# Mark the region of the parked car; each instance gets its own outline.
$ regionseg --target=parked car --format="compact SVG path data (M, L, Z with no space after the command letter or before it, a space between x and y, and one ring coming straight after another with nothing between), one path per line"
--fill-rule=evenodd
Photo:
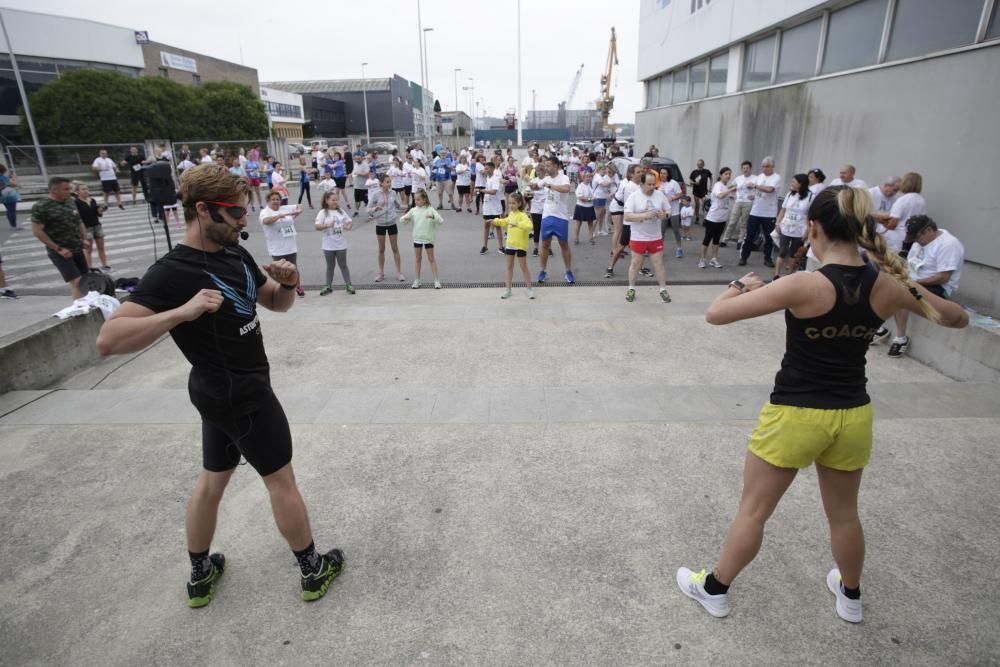
M361 150L366 153L377 152L381 154L389 153L397 149L397 145L389 142L372 142L361 146Z
M665 169L670 173L671 179L676 181L681 187L683 193L686 194L686 180L683 175L679 166L675 161L669 158L658 157L652 158L642 158L640 162L643 166L655 168L658 171Z

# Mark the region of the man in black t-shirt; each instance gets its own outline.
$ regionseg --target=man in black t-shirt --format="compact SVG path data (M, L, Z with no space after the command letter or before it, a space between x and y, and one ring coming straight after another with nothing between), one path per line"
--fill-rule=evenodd
M283 259L259 268L250 253L238 245L247 222L248 186L245 180L212 163L189 168L180 184L186 227L183 241L151 267L131 296L104 325L96 343L102 356L140 352L168 332L192 366L188 385L190 398L202 417L203 469L188 505L186 519L187 539L192 572L188 585L189 607L202 607L211 601L226 561L221 553L209 554L220 500L241 456L261 475L270 497L275 520L296 557L301 570L302 599L309 601L321 598L343 567L343 554L337 548L321 555L315 548L306 509L291 467L292 445L287 419L270 386L269 368L257 312L257 304L274 311L286 311L293 305L300 276L295 266Z
M136 206L137 186L141 186L142 191L145 199L147 196L147 186L144 169L144 164L146 160L145 156L141 154L136 146L131 146L128 154L121 163L122 168L127 170L130 176L132 192L132 205Z
M704 217L704 199L710 191L712 178L712 172L704 167L704 160L700 159L697 162L697 169L691 172L689 179L694 200L695 220L696 224L702 224Z

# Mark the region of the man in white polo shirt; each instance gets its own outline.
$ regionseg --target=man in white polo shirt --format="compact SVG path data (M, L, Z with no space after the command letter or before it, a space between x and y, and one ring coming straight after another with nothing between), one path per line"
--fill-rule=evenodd
M848 164L842 167L839 173L839 177L835 179L830 183L829 187L842 186L846 186L854 188L860 188L867 187L865 181L856 178L856 170L854 165Z
M565 279L568 284L575 284L575 277L572 271L572 258L568 241L569 219L568 204L571 188L569 177L561 169L561 162L554 156L550 156L544 162L547 175L531 186L537 196L545 197L540 235L542 244L540 259L541 268L537 279L537 283L544 283L547 276L546 268L552 237L556 237L560 245L565 268Z
M662 192L656 189L656 175L650 171L642 174L640 190L631 194L624 205L624 224L630 226L630 237L629 246L631 250L629 273L629 288L626 294L626 301L634 302L636 294L635 287L638 274L645 254L649 254L660 290L659 295L664 304L672 301L665 285L665 271L663 259L664 242L661 221L670 217L670 204Z

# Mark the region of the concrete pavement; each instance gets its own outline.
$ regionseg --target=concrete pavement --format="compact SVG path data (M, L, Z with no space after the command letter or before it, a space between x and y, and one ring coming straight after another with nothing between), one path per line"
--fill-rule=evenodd
M955 382L913 360L870 355L869 375L876 413L876 449L862 489L862 514L868 538L864 624L852 627L837 618L823 579L832 561L813 471L803 471L772 518L762 552L732 588L733 614L715 621L675 589L676 566L711 567L739 499L745 442L780 361L784 332L780 315L724 327L705 325L702 313L719 287L681 287L664 306L647 286L633 305L624 303L622 288L541 289L532 303L519 291L511 302L500 302L498 289L367 291L301 299L289 314L261 313L275 386L292 423L296 466L320 548L343 547L348 567L325 599L309 606L298 600L294 561L273 525L264 488L252 470L240 468L223 503L216 544L230 560L216 600L199 612L184 608L184 504L199 468L199 426L185 394L188 366L169 340L131 358L105 361L65 382L60 392L13 392L0 397L0 598L0 661L4 664L301 664L306 662L336 664L992 664L1000 660L999 614L989 594L1000 582L996 443L1000 437L1000 385Z

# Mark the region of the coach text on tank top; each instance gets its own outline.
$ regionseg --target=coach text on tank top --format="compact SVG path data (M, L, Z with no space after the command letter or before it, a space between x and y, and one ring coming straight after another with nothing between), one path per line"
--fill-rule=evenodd
M786 333L786 349L770 400L774 404L820 409L847 409L871 403L866 388L867 379L865 374L866 354L871 340L884 319L876 314L870 306L870 295L878 275L878 269L869 264L858 266L826 265L817 270L836 287L836 304L826 313L817 317L798 319L789 310L785 311Z

